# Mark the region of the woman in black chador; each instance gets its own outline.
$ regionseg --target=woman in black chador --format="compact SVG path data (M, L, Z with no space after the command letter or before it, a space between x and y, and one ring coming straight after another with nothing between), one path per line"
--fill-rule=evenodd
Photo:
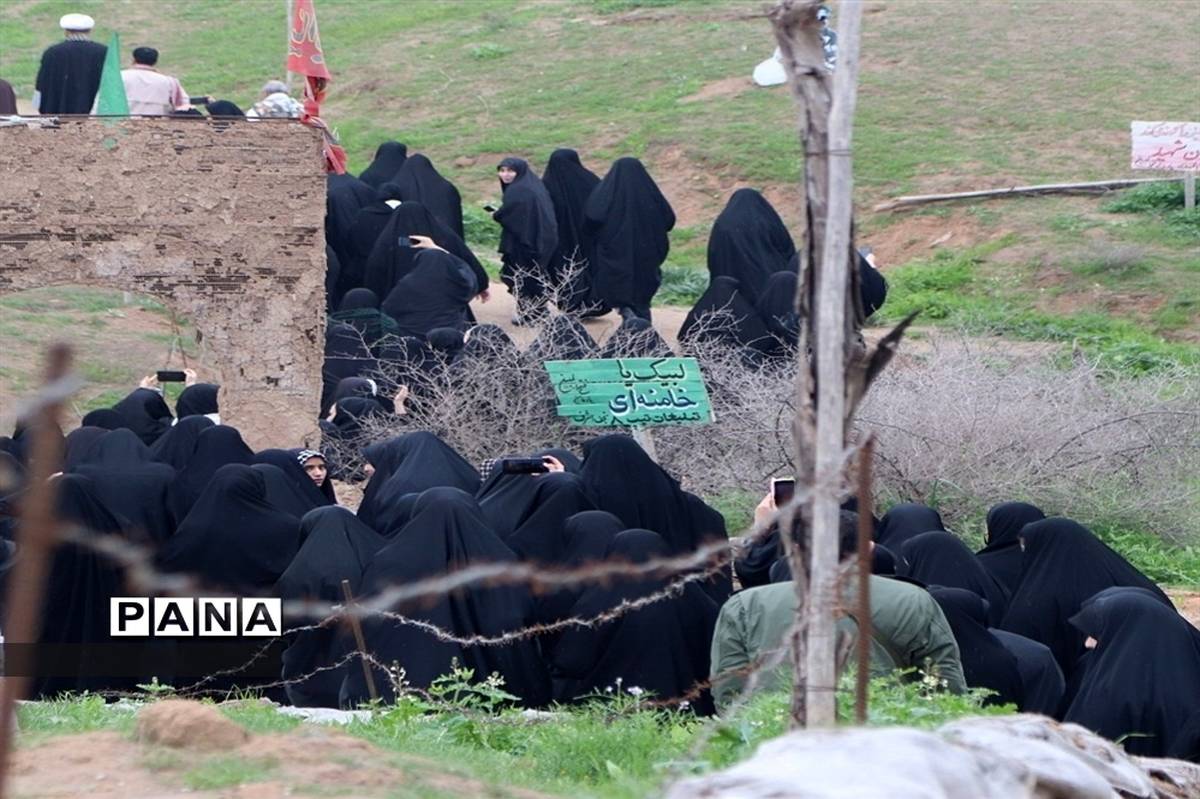
M502 206L492 214L502 228L499 250L502 260L501 278L517 299L518 311L514 323L525 324L545 314L547 271L558 243L558 232L553 202L545 186L524 160L510 157L500 161L497 171L503 195Z

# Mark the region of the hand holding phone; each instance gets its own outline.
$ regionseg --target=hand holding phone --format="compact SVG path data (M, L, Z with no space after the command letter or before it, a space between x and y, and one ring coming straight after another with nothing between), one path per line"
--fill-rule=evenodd
M167 370L160 370L156 372L156 378L159 383L174 382L185 382L187 378L185 371Z
M772 494L776 508L780 508L788 504L794 499L795 493L795 478L777 478L772 480Z

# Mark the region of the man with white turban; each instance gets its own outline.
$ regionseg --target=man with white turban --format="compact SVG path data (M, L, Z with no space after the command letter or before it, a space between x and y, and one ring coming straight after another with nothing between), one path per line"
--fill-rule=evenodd
M65 31L65 40L46 49L43 54L35 85L34 104L40 114L87 114L91 111L99 85L107 50L105 45L90 41L90 34L95 22L89 15L73 13L62 16L59 26Z

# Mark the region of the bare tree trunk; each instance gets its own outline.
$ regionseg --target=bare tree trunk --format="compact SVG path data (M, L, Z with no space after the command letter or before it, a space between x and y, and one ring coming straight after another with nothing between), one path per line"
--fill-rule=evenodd
M802 253L797 305L804 323L800 343L795 424L797 480L814 490L805 518L810 522L807 569L799 568L802 552L789 552L794 574L807 574L807 580L797 579L798 614L803 614L804 647L794 647L793 723L825 727L835 722L837 569L839 510L847 417L846 377L856 339L856 302L850 290L855 284L851 235L852 187L850 148L858 67L858 45L862 11L860 0L846 0L838 8L839 63L836 77L826 70L816 2L781 0L770 14L798 108L805 151L805 203L808 228ZM807 355L810 346L817 359L815 375Z

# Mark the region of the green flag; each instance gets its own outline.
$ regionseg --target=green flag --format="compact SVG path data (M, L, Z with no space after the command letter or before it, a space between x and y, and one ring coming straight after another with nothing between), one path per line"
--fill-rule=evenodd
M119 35L114 32L110 39L100 81L96 104L96 115L129 116L129 110L120 68L120 46Z

